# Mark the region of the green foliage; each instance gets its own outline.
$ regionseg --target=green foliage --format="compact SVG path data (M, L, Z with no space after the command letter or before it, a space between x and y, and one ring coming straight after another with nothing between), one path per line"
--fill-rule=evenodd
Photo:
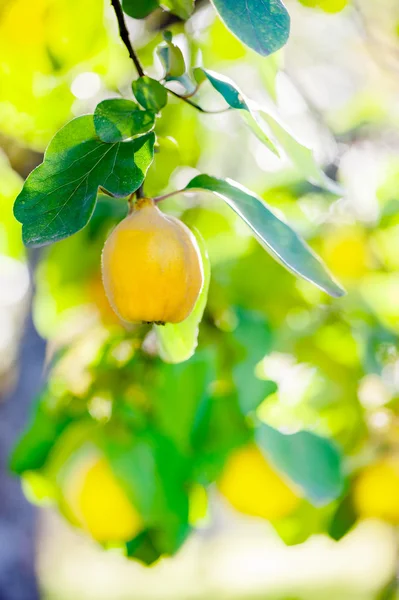
M261 199L235 182L219 179L206 175L199 175L189 182L186 188L188 190L193 189L206 190L216 194L228 203L231 208L248 224L263 247L282 263L286 267L294 273L312 282L331 295L337 297L343 295L344 291L334 280L320 261L300 237L285 223L274 214Z
M231 31L248 46L260 54L266 56L280 49L287 41L290 30L290 19L286 9L280 0L271 0L267 3L262 0L212 0L221 17Z
M31 173L15 203L14 214L23 225L23 238L26 245L38 246L62 239L78 231L87 224L94 210L98 188L101 185L116 196L123 197L133 192L141 185L153 157L154 135L150 134L132 141L112 143L104 143L96 135L92 115L76 118L60 130L49 145L43 164Z
M181 18L185 20L189 18L194 9L194 0L162 0L162 6L164 7L174 14Z

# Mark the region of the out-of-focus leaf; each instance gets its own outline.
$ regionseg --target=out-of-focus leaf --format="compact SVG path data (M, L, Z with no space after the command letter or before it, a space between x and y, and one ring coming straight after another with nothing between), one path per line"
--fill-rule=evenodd
M161 0L162 6L172 13L185 20L189 18L192 13L194 9L194 0Z
M20 474L26 471L39 469L44 466L51 451L59 437L71 421L71 417L58 413L50 412L43 402L40 400L36 407L32 421L19 440L12 453L10 460L10 467L15 473Z
M138 102L146 109L150 111L158 112L167 104L167 91L163 85L158 82L158 81L147 76L139 77L139 78L132 83L132 90Z
M178 365L159 364L150 391L154 405L154 413L159 430L173 440L176 445L185 453L190 452L193 435L205 406L208 402L211 384L216 378L214 363L215 359L214 354L203 351L199 351L188 361ZM165 395L169 400L165 403Z
M123 486L126 492L143 517L147 527L151 529L154 546L160 554L172 554L179 548L189 531L188 518L188 496L185 486L187 467L186 461L182 458L172 443L158 433L148 431L140 434L114 425L103 432L101 438L101 446L111 464L112 470Z
M237 183L230 180L223 180L207 175L199 175L190 181L186 189L206 190L214 193L224 200L247 224L252 230L256 238L268 252L289 270L314 284L334 297L342 296L345 292L335 281L321 261L313 252L300 236L274 214L263 200Z
M158 0L122 0L122 6L125 13L133 18L137 19L141 19L146 18L150 14L157 8L160 6Z
M350 495L346 495L340 502L336 511L328 527L328 532L331 538L337 541L343 538L352 528L355 524L358 518Z
M277 155L279 154L276 145L281 147L295 166L299 169L302 175L312 183L324 188L334 194L341 195L342 191L338 184L329 179L318 165L315 160L312 150L299 141L282 122L275 109L270 106L266 108L248 99L233 81L225 76L206 69L196 68L202 70L212 85L232 108L244 111L248 113L245 119L258 138ZM266 122L268 130L264 131Z
M256 430L256 440L260 448L270 462L303 490L307 498L317 505L323 505L339 497L343 490L344 482L341 463L341 455L334 443L309 431L300 431L294 434L286 435L263 423Z
M266 56L276 51L286 44L290 31L290 17L281 0L212 0L215 7L228 28L243 42L261 55Z
M277 387L275 383L270 381L261 380L255 376L255 367L260 360L270 351L271 345L271 331L269 326L262 316L252 312L246 311L238 311L239 324L231 334L236 345L236 356L232 369L233 379L238 396L238 400L242 411L246 414L256 409L259 405L267 396L276 391Z
M131 141L110 144L102 142L96 135L92 115L75 118L60 130L52 140L46 152L44 162L31 173L26 182L14 205L14 215L23 225L23 238L26 246L38 246L57 241L72 235L84 227L91 218L95 206L98 187L103 186L111 193L119 197L123 197L135 191L142 183L148 168L152 161L155 138L153 132Z
M160 356L165 362L174 363L182 362L189 359L194 353L198 343L199 326L206 306L210 281L211 271L210 262L204 240L198 231L194 229L195 234L201 254L203 269L204 283L194 308L189 317L182 322L177 324L167 324L163 326L154 326L157 334Z
M137 104L131 100L121 99L113 99L105 100L98 104L94 113L94 124L97 135L103 141L107 143L115 143L147 132L153 129L155 122L155 113L149 110L141 110Z

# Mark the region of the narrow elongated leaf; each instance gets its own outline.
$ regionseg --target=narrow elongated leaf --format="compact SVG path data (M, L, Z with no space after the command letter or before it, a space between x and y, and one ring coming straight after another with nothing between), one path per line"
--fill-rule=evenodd
M137 19L141 19L145 18L159 6L158 0L122 0L122 6L125 13L133 18Z
M231 108L244 111L241 115L257 137L263 143L275 154L279 157L279 153L274 143L270 138L261 122L257 113L250 108L245 97L239 89L229 78L209 70L197 68L196 71L202 71L216 91L220 93Z
M194 0L161 0L161 5L169 11L181 18L185 20L189 18L192 13L194 9Z
M287 43L290 31L290 17L283 3L279 0L212 0L215 7L228 28L243 42L261 55L266 56L278 50Z
M292 230L290 226L276 216L264 201L253 193L231 180L224 180L206 175L199 175L190 181L186 189L206 190L214 193L223 199L249 226L257 239L267 251L293 273L311 282L332 296L337 297L342 296L345 292L334 279L322 262L300 236Z
M276 154L279 155L276 145L281 147L292 162L299 170L304 177L314 184L324 188L334 194L341 195L343 191L336 183L329 179L318 165L310 148L303 144L290 132L288 127L282 121L273 107L264 108L245 96L235 83L227 77L209 70L199 68L196 70L202 70L205 75L216 91L218 91L231 107L249 113L250 117L243 116L257 137ZM268 129L265 131L265 124Z
M302 488L307 497L314 503L318 505L325 504L339 497L342 492L344 484L341 463L341 456L335 444L329 440L307 431L301 431L290 435L286 435L265 424L261 424L256 433L256 441L270 462L290 479Z
M163 85L156 80L147 76L140 77L132 83L132 90L137 100L145 109L156 112L160 111L167 103L167 91Z
M197 346L198 340L199 327L207 301L210 279L210 262L205 243L198 231L194 231L200 250L203 264L204 282L200 295L192 312L187 319L180 323L176 324L167 324L163 326L155 326L159 347L159 353L161 357L165 362L174 363L179 363L188 360L194 353Z
M150 110L141 110L134 101L119 98L113 99L105 100L98 104L94 113L94 122L96 133L101 140L108 143L115 143L147 132L153 129L155 122L155 113Z
M111 144L102 142L96 135L92 114L74 119L66 125L55 135L46 152L44 162L31 173L26 182L14 205L14 215L23 225L23 239L27 246L39 246L60 240L74 234L85 226L91 217L95 206L98 187L102 186L117 197L124 197L136 190L143 181L147 170L153 160L154 134L150 133L132 141Z

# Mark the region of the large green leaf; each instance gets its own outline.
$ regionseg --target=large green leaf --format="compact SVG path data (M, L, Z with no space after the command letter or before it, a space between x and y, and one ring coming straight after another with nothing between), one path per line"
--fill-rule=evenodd
M159 7L159 3L158 0L122 0L122 5L124 12L133 18L140 19L146 18L149 14Z
M98 138L96 134L92 115L86 115L73 120L62 128L52 140L46 152L44 162L31 173L15 202L14 211L15 216L23 225L23 238L26 246L39 246L60 240L74 234L85 226L90 219L95 206L98 187L102 186L115 196L123 197L135 191L143 182L146 172L152 161L155 138L154 134L150 133L132 141L113 143L105 143Z
M194 0L161 0L162 6L172 13L185 20L189 18L192 13L194 9Z
M286 44L290 31L290 17L281 0L212 0L215 7L228 28L243 42L261 55L266 56L276 51Z
M147 132L153 129L155 122L155 112L148 110L142 110L134 101L119 98L105 100L98 104L94 113L94 122L96 133L101 140L107 143L115 143Z
M284 434L269 426L262 423L256 431L256 441L267 458L277 469L283 473L296 484L302 488L306 496L314 503L318 505L325 504L339 497L343 490L344 482L340 453L333 442L308 431L302 431L289 435Z
M282 122L275 109L271 105L267 108L259 105L245 96L235 83L227 77L213 71L197 68L203 72L215 90L219 92L225 100L232 108L244 111L242 115L260 140L275 153L279 154L276 145L281 147L292 162L299 170L304 177L314 184L324 188L336 195L340 195L342 191L340 187L326 176L315 160L312 150L297 139Z
M163 326L155 326L158 340L159 353L164 362L177 363L187 360L194 354L198 341L199 327L205 308L207 301L210 279L210 274L211 266L205 243L198 231L194 231L200 249L203 267L204 283L196 304L192 312L187 319L180 323L176 324L167 324Z
M334 279L322 262L300 236L288 225L276 216L264 201L253 193L231 180L224 180L206 175L198 175L188 183L186 190L206 190L214 193L225 201L249 226L257 239L267 251L293 273L313 283L332 296L337 297L342 296L345 292Z

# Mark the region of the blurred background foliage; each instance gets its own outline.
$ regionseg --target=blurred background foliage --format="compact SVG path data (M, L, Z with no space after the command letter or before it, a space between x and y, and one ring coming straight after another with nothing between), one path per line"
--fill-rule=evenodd
M337 199L308 183L287 159L280 160L267 151L235 114L202 115L183 103L170 101L156 127L160 145L144 186L149 196L182 187L198 171L231 177L257 192L292 223L324 260L349 293L336 301L285 271L262 250L240 219L217 199L198 195L164 201L163 208L197 229L205 239L213 273L196 356L181 365L164 364L157 357L156 338L146 327L124 329L110 308L101 284L100 257L105 236L127 212L124 203L100 196L93 220L83 231L32 256L22 248L20 226L12 216L12 205L25 177L41 160L45 147L58 128L74 116L93 111L98 101L118 94L129 95L134 74L108 2L66 0L4 0L0 4L0 342L0 383L4 397L18 375L18 346L25 316L31 305L35 328L49 344L45 388L33 409L32 423L12 457L12 467L22 474L25 495L41 506L37 551L38 576L45 599L196 598L238 598L366 600L396 598L399 508L399 258L399 138L398 134L399 8L395 0L287 0L293 32L285 50L263 59L244 47L223 25L210 5L202 1L186 24L158 10L145 21L128 20L131 36L148 74L160 78L162 69L153 54L167 26L191 65L201 52L204 65L233 77L251 96L266 103L271 96L296 134L313 148L327 173L345 187L345 197ZM304 428L334 440L344 454L345 486L339 499L320 508L304 498L303 490L265 462L252 440L251 412L262 421L289 434ZM188 537L179 554L148 569L123 557L127 552L150 564L162 553L172 553ZM213 109L221 105L207 87L202 102ZM81 530L113 550L104 554ZM244 407L246 396L259 398L255 406ZM68 520L60 521L50 507L57 506ZM248 369L238 370L244 352ZM35 263L32 286L28 274Z

